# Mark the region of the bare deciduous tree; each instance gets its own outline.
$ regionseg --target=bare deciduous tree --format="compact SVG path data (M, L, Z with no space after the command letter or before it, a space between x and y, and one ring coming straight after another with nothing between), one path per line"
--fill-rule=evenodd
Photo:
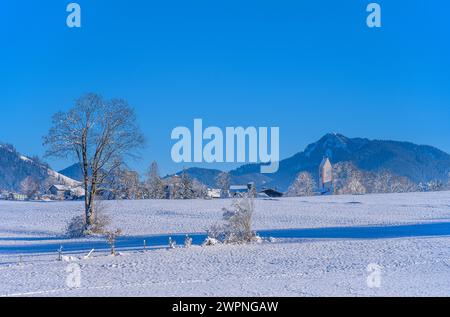
M123 168L117 168L115 172L113 173L111 181L112 182L111 189L116 199L142 199L142 191L141 184L139 180L139 175L137 172Z
M222 225L215 225L209 228L208 232L208 237L215 240L225 243L246 243L259 240L256 234L252 229L252 219L255 208L253 198L247 195L246 195L232 204L233 209L228 209L224 208L223 220L226 222Z
M40 185L38 180L31 176L27 176L20 184L21 190L27 197L29 199L33 198L39 191L40 189Z
M173 199L192 199L196 198L196 194L194 189L194 185L192 180L189 176L185 168L183 171L180 177L180 182L174 185Z
M223 197L227 197L229 196L229 192L231 180L230 174L226 172L222 172L218 174L215 180L216 182L216 184L221 191L221 196Z
M160 177L159 172L158 165L156 161L154 161L151 165L148 172L148 177L146 183L146 188L148 192L148 198L153 199L164 199L166 196L164 188L164 184Z
M105 100L97 94L90 93L77 100L74 106L66 112L58 112L53 117L52 125L47 136L44 137L44 143L48 148L46 155L65 158L70 157L76 158L81 165L83 176L83 184L85 191L85 230L88 235L95 220L94 200L97 192L113 172L122 165L126 156L132 156L132 152L144 144L144 138L137 124L134 110L122 99Z
M312 176L309 172L303 171L305 172L300 172L297 176L295 180L290 186L287 192L287 196L295 197L298 196L313 196L316 190L316 184L313 177Z

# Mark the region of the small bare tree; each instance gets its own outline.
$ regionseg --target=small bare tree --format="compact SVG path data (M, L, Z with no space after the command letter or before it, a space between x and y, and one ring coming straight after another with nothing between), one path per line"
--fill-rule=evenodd
M108 101L96 94L90 93L77 100L74 106L66 112L59 112L54 115L52 125L47 136L44 137L44 145L49 147L45 155L64 158L73 157L79 161L83 175L83 184L85 191L85 233L90 234L90 228L94 226L95 216L94 200L98 192L114 171L122 165L126 156L132 156L132 152L144 144L144 138L138 127L134 111L124 100L118 99Z
M119 229L114 230L116 231L110 231L106 232L106 238L107 242L110 246L111 251L111 255L115 256L116 254L116 241L118 237L122 234L122 231Z
M294 181L290 186L287 192L287 196L293 197L302 196L313 196L315 192L316 188L316 185L312 176L309 172L304 171L299 173Z
M220 172L215 179L216 183L216 184L221 191L221 197L224 198L225 198L229 196L229 192L231 180L230 174L226 172Z
M114 194L115 199L142 199L141 186L139 179L139 175L137 172L129 170L125 168L117 168L113 174L111 178L112 185L111 189Z
M32 176L28 176L20 183L21 191L26 195L28 199L31 199L38 193L40 189L40 185L38 181L33 177Z
M172 199L192 199L196 198L196 194L194 189L194 185L193 181L188 174L185 168L183 171L181 175L178 183L174 184Z
M145 185L148 193L148 198L153 199L164 199L166 196L164 188L164 184L160 177L159 172L158 165L156 161L153 161L148 171L148 177Z
M223 220L226 222L222 225L213 225L208 231L208 237L224 243L238 243L236 244L252 242L257 239L257 235L252 229L252 219L254 211L254 199L250 196L247 195L242 198L234 202L231 210L224 208Z

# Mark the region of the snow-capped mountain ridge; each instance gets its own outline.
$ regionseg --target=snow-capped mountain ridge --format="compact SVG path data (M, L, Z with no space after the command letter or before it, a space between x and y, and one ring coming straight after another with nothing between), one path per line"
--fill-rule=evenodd
M15 148L11 145L5 144L0 144L0 189L20 192L22 183L26 177L32 177L37 182L38 182L43 190L49 189L47 187L53 184L61 184L74 187L80 185L80 182L74 180L51 169L48 165L41 161L36 157L30 158L17 152Z
M450 155L432 146L413 144L415 143L387 140L372 140L365 138L350 138L338 133L328 133L317 141L308 145L305 150L285 159L280 161L280 167L277 173L271 174L260 174L260 164L246 164L230 172L233 183L244 184L248 181L254 181L258 187L273 187L283 191L287 190L299 172L305 171L310 173L314 179L318 179L318 168L324 156L329 157L333 165L346 162L350 163L355 171L361 171L361 175L367 175L362 172L379 173L387 173L394 178L398 177L417 185L433 181L437 181L447 184L449 180L450 166ZM214 186L215 182L212 178L204 178L207 173L200 168L186 170L193 178L198 177L209 186Z

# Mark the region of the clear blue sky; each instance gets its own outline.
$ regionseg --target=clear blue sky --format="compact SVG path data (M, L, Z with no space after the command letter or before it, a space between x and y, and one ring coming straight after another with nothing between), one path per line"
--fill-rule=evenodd
M160 164L162 173L174 172L182 167L171 162L170 151L172 144L170 133L175 126L186 125L191 126L194 118L203 118L204 125L229 126L279 126L281 137L281 158L290 156L328 132L336 131L348 136L402 140L434 145L450 153L450 2L445 0L378 0L382 7L382 29L370 29L365 25L367 0L330 1L272 0L201 0L129 1L79 0L82 10L82 29L70 29L65 25L67 0L3 0L0 7L0 141L12 143L24 154L44 154L40 139L48 130L52 113L70 108L74 99L87 92L97 92L108 98L119 97L126 99L135 107L148 143L140 162L132 162L131 166L141 171L155 158ZM72 162L48 160L57 170Z

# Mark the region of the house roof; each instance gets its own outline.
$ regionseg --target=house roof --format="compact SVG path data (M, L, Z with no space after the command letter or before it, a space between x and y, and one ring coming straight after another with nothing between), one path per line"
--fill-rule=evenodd
M57 185L52 185L50 188L54 187L55 188L59 191L66 191L72 189L69 186L56 184Z
M231 185L230 188L230 190L248 190L248 186L246 185Z
M261 189L260 193L263 193L269 196L270 197L279 197L283 196L283 193L274 189L270 188L266 188L262 190Z

